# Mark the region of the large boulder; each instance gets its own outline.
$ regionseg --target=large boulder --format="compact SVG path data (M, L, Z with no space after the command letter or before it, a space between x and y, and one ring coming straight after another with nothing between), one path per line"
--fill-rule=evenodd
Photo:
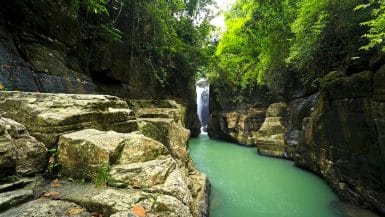
M196 200L206 200L202 194L206 194L205 186L209 183L206 182L200 187L203 190L190 190L189 187L195 189L199 188L197 185L202 185L201 180L191 179L188 176L190 171L194 171L194 168L189 169L184 167L185 163L178 165L176 161L183 162L179 157L189 158L188 154L183 151L184 157L177 151L175 155L169 154L174 150L170 147L176 146L175 142L184 142L173 139L173 141L167 140L168 146L164 145L158 141L145 136L137 132L133 133L119 133L112 131L101 131L93 129L87 129L76 132L62 135L59 140L58 153L58 160L62 167L62 173L67 176L80 179L84 178L110 186L121 188L136 189L151 193L156 193L162 196L172 196L171 200L177 200L188 206L188 212L195 215L201 208L204 202ZM182 143L177 143L180 148L185 145ZM163 139L173 134L165 134ZM167 128L160 128L164 130Z
M177 123L181 124L183 127L185 123L186 108L180 104L179 104L174 100L138 100L130 99L126 100L130 108L132 108L137 118L171 118Z
M84 178L91 179L97 182L102 178L108 185L121 188L138 189L151 193L159 193L159 197L168 196L172 196L171 200L179 200L183 204L188 205L188 213L191 213L194 208L193 197L188 187L187 179L181 171L165 146L159 142L137 133L125 134L113 132L105 132L94 130L85 130L61 136L59 142L59 161L62 165L63 171L65 175L77 178Z
M87 129L85 130L79 131L61 136L58 143L58 160L62 167L62 174L76 178L83 178L93 180L95 181L101 171L105 167L107 167L113 163L121 154L121 152L124 147L123 140L129 137L129 134L116 133L115 131L104 132L93 129Z
M190 134L184 126L185 109L174 101L167 100L159 101L128 101L131 107L123 100L117 97L101 95L49 94L14 92L0 92L0 110L5 117L11 117L24 124L31 133L50 147L58 147L57 158L50 157L54 164L60 166L60 170L63 175L77 179L91 180L104 189L113 189L106 186L124 189L133 189L137 191L153 195L142 206L160 216L185 216L207 216L209 183L206 177L197 171L188 153L187 144ZM12 161L9 152L4 151L4 162ZM130 211L131 206L127 209L119 210L121 215ZM96 203L96 207L105 207L100 203ZM108 197L105 203L113 203Z
M24 126L10 119L4 118L0 118L0 167L2 168L0 172L0 177L10 176L15 174L20 175L28 175L35 174L41 172L45 169L47 156L47 150L45 146L34 138L30 136L28 132Z
M139 118L138 121L138 126L139 130L146 136L154 139L160 142L165 145L168 149L170 153L175 159L181 168L186 168L185 172L187 175L189 170L194 168L190 157L188 153L187 147L187 143L190 135L189 131L179 124L175 123L172 119L158 118Z

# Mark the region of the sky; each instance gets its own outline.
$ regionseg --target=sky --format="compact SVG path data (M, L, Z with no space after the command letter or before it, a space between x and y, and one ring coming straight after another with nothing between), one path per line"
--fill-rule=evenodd
M215 1L217 4L219 9L217 10L222 11L226 11L230 9L232 4L234 4L236 0L215 0ZM223 31L225 28L225 22L223 13L220 14L220 15L214 18L211 22L211 24L222 29Z

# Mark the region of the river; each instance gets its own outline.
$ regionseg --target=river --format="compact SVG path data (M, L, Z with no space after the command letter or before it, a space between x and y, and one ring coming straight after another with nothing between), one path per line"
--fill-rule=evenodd
M212 185L210 211L210 217L339 217L345 215L339 214L338 215L334 205L340 201L327 184L321 178L301 169L294 167L293 162L281 159L267 157L261 156L256 153L256 148L248 148L229 143L209 139L206 135L201 135L197 138L192 138L189 143L189 150L192 158L198 169L207 174Z

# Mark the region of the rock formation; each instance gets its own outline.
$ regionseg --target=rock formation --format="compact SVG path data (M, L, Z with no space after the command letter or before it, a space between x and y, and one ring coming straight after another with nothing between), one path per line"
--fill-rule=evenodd
M319 100L310 116L304 123L304 136L298 147L298 151L295 157L295 161L297 165L311 170L323 176L342 197L381 213L385 213L385 189L383 184L385 180L384 172L385 168L384 135L384 105L384 94L385 68L383 67L374 73L366 71L349 76L336 79L325 84L321 91Z
M251 143L257 146L259 152L263 155L278 157L287 157L287 147L284 140L284 135L286 131L286 127L284 126L286 110L286 104L282 103L275 103L270 105L266 112L266 118L262 125L255 135Z
M321 89L318 93L309 91L288 90L292 95L288 98L286 112L284 103L272 104L266 111L261 114L262 119L253 120L255 127L251 134L245 124L248 117L253 115L249 112L243 112L246 109L239 109L228 113L217 109L212 111L209 130L209 135L215 138L229 140L241 144L256 145L262 155L282 157L293 159L296 165L311 171L321 176L328 182L341 198L377 212L381 214L385 214L385 175L384 133L385 71L385 66L378 65L370 70L348 75L332 72L324 78ZM244 139L241 135L252 135ZM246 117L239 115L242 111Z
M265 117L265 109L259 108L250 108L246 110L220 111L215 111L211 115L208 127L208 133L211 138L222 139L237 143L248 146L254 146L254 139L257 132L263 124Z
M5 185L18 186L16 191L5 191L4 199L0 204L4 211L0 216L18 215L25 216L49 216L48 205L59 216L65 216L74 211L74 216L89 216L93 212L108 216L126 216L140 210L148 216L208 216L208 200L209 184L206 176L195 169L187 150L187 143L190 133L184 127L185 108L171 100L129 100L125 101L120 98L104 95L48 94L17 92L0 92L0 110L5 118L1 119L3 137L1 162L10 165L6 172L1 171L3 176L12 174L8 170L21 175L37 175L53 164L63 177L45 186L37 182L18 180L4 181ZM55 150L48 163L45 146L29 135L27 130L51 149ZM24 147L22 153L15 152L14 146ZM25 124L25 128L21 125L6 118L11 118ZM13 209L12 204L25 203ZM25 162L33 165L27 168ZM86 180L84 184L76 180ZM36 183L30 188L28 183ZM54 202L50 199L61 199Z

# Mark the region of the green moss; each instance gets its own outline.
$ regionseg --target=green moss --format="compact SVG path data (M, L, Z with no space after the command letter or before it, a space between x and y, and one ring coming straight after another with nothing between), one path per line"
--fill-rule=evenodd
M328 83L333 81L344 76L343 75L341 72L337 71L332 71L330 72L322 78L320 82L321 88L326 86Z

